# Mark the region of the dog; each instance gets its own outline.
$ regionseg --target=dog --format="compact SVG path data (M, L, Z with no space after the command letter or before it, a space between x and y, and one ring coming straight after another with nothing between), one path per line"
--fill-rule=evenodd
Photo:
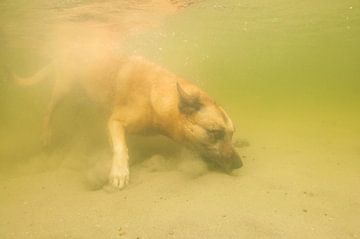
M108 129L113 152L113 156L109 179L109 184L116 188L121 189L129 184L129 159L126 138L126 134L151 133L164 135L181 144L197 152L204 160L212 162L221 167L224 171L229 172L242 166L242 162L232 143L232 139L235 129L232 121L226 112L208 94L192 83L176 75L164 68L141 57L136 56L122 57L108 57L100 56L95 59L83 57L69 59L65 58L54 61L31 77L24 79L12 73L13 78L18 84L25 85L35 84L50 75L55 78L52 95L44 121L44 143L49 145L50 137L50 127L52 115L58 104L75 84L80 85L94 101L106 106L109 110Z

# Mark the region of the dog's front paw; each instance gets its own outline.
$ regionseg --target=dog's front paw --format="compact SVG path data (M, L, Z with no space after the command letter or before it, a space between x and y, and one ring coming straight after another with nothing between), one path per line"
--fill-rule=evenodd
M129 181L129 171L128 167L121 167L114 169L114 167L111 171L109 179L109 184L114 188L121 189L128 185Z

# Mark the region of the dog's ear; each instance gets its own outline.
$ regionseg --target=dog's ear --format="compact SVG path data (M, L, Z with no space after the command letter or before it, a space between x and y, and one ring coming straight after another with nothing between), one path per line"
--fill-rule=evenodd
M179 111L185 114L191 114L200 110L202 106L202 104L198 95L195 95L187 93L181 86L177 81L177 89L179 96Z

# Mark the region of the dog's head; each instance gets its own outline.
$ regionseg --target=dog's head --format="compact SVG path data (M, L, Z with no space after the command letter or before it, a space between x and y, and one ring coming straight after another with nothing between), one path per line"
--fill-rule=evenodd
M235 129L231 120L223 109L214 102L208 95L201 91L196 86L187 91L177 82L177 88L179 100L179 111L182 116L183 124L182 122L184 140L189 147L194 149L207 161L215 163L227 172L231 172L234 169L242 167L242 162L232 143L232 137Z

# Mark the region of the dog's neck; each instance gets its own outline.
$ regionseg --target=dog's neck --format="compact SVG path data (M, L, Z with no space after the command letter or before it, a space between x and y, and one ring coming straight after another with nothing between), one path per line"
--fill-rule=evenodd
M164 89L159 89L159 87L153 87L151 93L151 101L154 113L153 116L153 126L162 134L174 140L174 141L182 143L185 139L184 138L184 130L182 121L184 121L186 116L181 113L179 107L180 102L178 96L175 78L173 82L168 82ZM167 93L160 92L158 91L166 90Z

